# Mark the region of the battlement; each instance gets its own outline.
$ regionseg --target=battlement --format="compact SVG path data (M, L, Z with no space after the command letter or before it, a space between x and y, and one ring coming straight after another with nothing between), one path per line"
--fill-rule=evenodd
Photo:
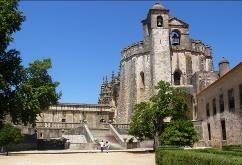
M121 51L121 58L122 60L136 54L143 53L144 51L144 45L143 41L139 41L139 42L134 43L131 45L125 48Z
M209 45L205 45L201 40L192 40L192 51L198 52L202 52L205 56L211 57L212 55L212 50L210 46Z

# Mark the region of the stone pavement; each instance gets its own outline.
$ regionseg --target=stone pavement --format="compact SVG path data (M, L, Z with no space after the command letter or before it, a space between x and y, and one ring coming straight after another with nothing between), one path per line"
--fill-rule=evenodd
M96 153L76 153L68 152L68 154L64 154L55 152L55 154L53 154L49 151L45 151L46 154L40 154L36 152L35 153L37 154L24 154L22 151L21 154L17 154L11 153L10 156L1 156L0 154L0 164L3 165L155 165L155 153L139 152L137 153L136 151L120 152L102 153L94 151L92 151Z
M42 150L44 151L38 150L25 151L9 152L10 156L11 154L15 155L22 154L66 154L83 153L99 153L102 151L98 150L73 150L68 149L64 150ZM138 153L148 153L153 151L153 148L136 148L134 149L117 150L109 150L109 152L121 152Z

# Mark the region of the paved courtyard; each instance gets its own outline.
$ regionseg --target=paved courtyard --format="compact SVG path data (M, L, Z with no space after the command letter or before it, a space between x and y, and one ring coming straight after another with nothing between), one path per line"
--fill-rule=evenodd
M111 153L83 153L61 154L19 154L7 156L4 156L0 155L0 164L3 165L48 165L46 164L54 165L125 165L155 165L155 157L154 153L136 153L118 152L115 152Z

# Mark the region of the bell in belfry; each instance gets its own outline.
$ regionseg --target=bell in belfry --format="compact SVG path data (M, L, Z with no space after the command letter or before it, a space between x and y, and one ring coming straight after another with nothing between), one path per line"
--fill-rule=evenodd
M163 25L163 21L162 16L158 16L157 19L157 25L158 27L162 27Z

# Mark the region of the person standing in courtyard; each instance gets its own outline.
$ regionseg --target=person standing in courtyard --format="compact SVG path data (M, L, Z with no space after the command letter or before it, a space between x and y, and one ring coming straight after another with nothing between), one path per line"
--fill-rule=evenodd
M108 154L109 150L110 145L108 141L106 141L105 146L106 151Z
M103 139L100 143L100 148L102 153L103 152L104 146L104 144Z

